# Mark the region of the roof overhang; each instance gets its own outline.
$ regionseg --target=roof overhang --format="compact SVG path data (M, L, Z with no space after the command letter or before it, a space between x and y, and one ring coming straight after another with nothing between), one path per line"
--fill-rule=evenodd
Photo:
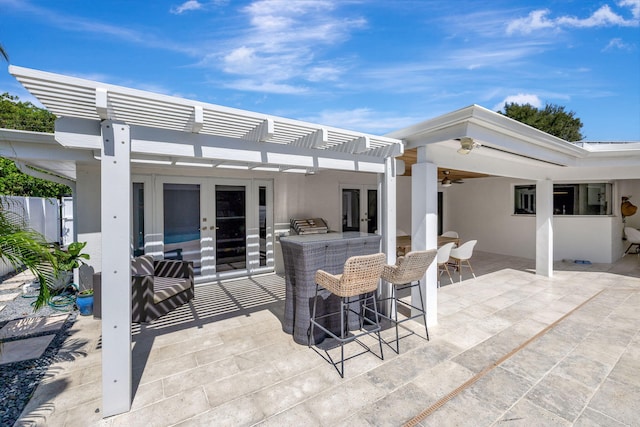
M477 172L492 175L529 179L605 179L640 179L640 143L606 144L570 143L510 118L477 105L467 107L388 134L386 136L402 139L407 150L425 146L427 159L441 167ZM461 138L470 138L481 145L466 155L460 155L458 151Z
M22 162L55 176L70 180L76 180L76 161L94 161L91 153L85 150L65 150L55 139L54 134L50 133L33 132L16 130L0 129L0 156ZM57 180L49 176L49 180Z
M57 116L55 138L64 147L91 150L100 149L102 143L99 131L100 121L107 120L125 123L131 127L133 160L137 154L161 158L170 164L201 163L212 167L224 165L252 168L270 166L278 169L303 168L308 171L333 169L383 173L385 159L402 154L404 147L399 139L363 133L211 104L10 65L9 71L51 112Z

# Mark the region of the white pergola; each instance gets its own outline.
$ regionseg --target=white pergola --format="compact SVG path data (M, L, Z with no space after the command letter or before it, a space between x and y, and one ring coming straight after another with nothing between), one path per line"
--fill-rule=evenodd
M381 199L381 229L383 237L383 251L388 254L389 262L395 262L396 157L404 152L400 139L373 135L236 109L10 65L9 72L51 112L57 116L54 138L47 135L5 131L0 136L3 141L0 155L22 160L64 179L75 179L75 162L92 159L101 161L102 297L102 348L103 414L109 416L128 411L131 404L131 325L130 256L131 163L212 167L233 167L246 169L314 172L325 169L377 173Z
M103 281L111 285L103 287L103 414L108 416L129 410L131 401L130 301L129 264L131 163L214 167L236 167L245 169L313 172L325 169L377 173L380 198L382 248L391 263L395 261L396 220L396 175L401 175L404 166L393 159L407 149L417 149L417 162L412 168L412 246L414 250L437 248L437 171L440 167L536 181L536 274L552 277L553 247L553 182L565 180L583 180L640 179L640 143L614 144L570 143L478 106L473 105L394 132L382 137L163 95L19 67L11 66L9 71L58 118L54 135L41 137L27 133L17 135L0 130L0 155L17 159L66 179L75 179L75 161L101 160L102 234L110 237L102 240ZM437 323L437 266L431 265L422 284L427 305L427 323ZM481 145L466 156L457 153L462 139L469 139ZM71 149L61 155L61 146ZM414 305L419 297L412 295Z

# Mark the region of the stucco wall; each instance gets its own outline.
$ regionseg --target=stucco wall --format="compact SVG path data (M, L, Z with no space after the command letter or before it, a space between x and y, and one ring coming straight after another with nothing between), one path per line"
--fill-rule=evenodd
M474 239L478 240L477 250L535 259L535 216L512 216L512 186L523 181L504 178L469 179L462 185L455 184L448 188L439 188L443 193L443 229L458 231L463 241ZM204 176L220 176L246 178L272 179L274 183L274 216L275 230L289 230L289 218L316 216L325 218L333 231L341 228L340 198L340 185L377 185L377 178L375 174L330 171L311 175L276 173L266 173L262 174L237 171L228 171L223 174L197 171ZM640 207L640 179L617 182L613 217L554 217L554 259L587 259L593 262L612 262L619 258L627 247L622 238L622 221L619 215L619 200L622 195L632 196L631 201ZM88 242L86 250L91 256L90 263L97 271L101 271L100 192L100 172L98 167L80 164L78 168L78 175L76 199L78 241ZM411 233L411 177L397 177L397 231ZM640 229L640 213L626 219L626 225ZM167 174L161 169L148 169L132 171L137 174ZM276 270L281 272L281 260L279 256L279 246L276 242Z
M314 175L305 176L305 186L302 192L305 210L303 216L308 217L323 217L328 223L330 230L337 231L341 231L342 224L341 219L341 198L340 185L377 185L377 178L376 174L366 173L350 173L335 171L324 171Z
M475 249L482 251L535 259L535 231L536 221L534 216L512 216L512 185L525 182L519 180L503 178L484 178L469 180L459 185L455 184L447 188L439 188L443 193L443 225L445 230L457 230L463 241L475 239L479 241ZM619 202L614 203L614 215L605 217L586 216L554 217L554 259L585 259L594 262L610 263L618 259L626 248L622 236L622 223L619 214ZM640 180L630 180L616 183L615 200L620 200L620 195L638 194L635 204L640 205ZM640 228L640 214L627 218L627 225ZM398 229L410 228L410 217L401 219L398 215ZM410 185L398 185L398 200L405 197L405 192L410 190Z
M101 248L102 244L100 228L101 226L100 200L101 196L100 175L100 168L93 165L78 164L77 170L76 193L74 202L76 206L77 218L75 224L77 232L77 241L82 242L88 242L84 251L90 255L90 259L87 263L93 267L96 272L101 271L101 261L102 255Z

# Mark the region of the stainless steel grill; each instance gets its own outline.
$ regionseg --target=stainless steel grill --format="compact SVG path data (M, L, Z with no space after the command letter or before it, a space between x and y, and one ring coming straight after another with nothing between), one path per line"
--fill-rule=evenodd
M326 233L329 231L325 220L321 218L310 218L308 219L290 219L291 228L299 235L314 234L321 234Z

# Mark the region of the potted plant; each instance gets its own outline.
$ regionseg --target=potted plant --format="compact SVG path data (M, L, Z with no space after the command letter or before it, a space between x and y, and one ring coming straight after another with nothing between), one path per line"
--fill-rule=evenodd
M90 259L89 255L82 252L87 243L85 242L73 242L65 248L60 248L58 245L53 248L54 267L57 272L52 279L46 284L51 288L55 290L59 290L64 288L72 281L74 269L79 267L86 260Z
M93 304L94 294L93 289L85 289L77 293L76 300L76 304L79 310L81 315L91 315L93 310Z

